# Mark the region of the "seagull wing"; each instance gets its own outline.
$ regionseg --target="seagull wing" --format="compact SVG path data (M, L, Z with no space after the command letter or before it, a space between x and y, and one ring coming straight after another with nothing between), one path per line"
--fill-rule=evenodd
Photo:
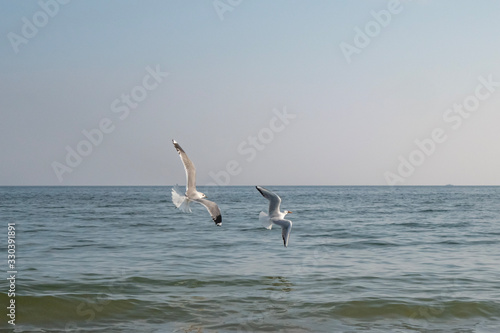
M195 201L201 204L207 209L216 225L221 227L222 220L221 213L219 208L217 204L211 201L204 199L196 199Z
M279 214L281 199L278 195L262 187L258 186L256 186L256 188L265 198L269 200L269 216L271 216Z
M284 244L285 247L287 247L292 227L292 221L288 220L273 220L273 223L281 226L282 230L282 237Z
M185 152L178 143L174 139L172 141L180 157L185 169L186 177L186 195L189 197L190 194L196 192L196 170L194 165L192 161L190 160Z

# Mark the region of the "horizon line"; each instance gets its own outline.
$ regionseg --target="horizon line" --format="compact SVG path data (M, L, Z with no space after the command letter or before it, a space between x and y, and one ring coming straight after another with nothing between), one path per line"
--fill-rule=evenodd
M307 185L290 185L268 184L264 185L265 186L271 186L310 187L496 187L500 186L500 185L471 185L461 184L457 185L451 184L439 185L435 184L417 185L407 185L403 184L397 185L313 185L315 184ZM174 185L166 185L0 185L0 187L171 187L176 186ZM240 187L257 186L254 184L245 184L241 185L196 185L199 187ZM185 185L181 185L182 187Z

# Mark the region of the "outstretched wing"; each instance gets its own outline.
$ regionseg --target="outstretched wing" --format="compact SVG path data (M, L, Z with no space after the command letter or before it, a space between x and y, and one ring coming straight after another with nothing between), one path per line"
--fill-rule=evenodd
M273 216L274 215L279 214L281 199L278 195L262 187L258 186L256 186L256 188L265 198L269 200L269 216Z
M174 140L172 140L173 144L177 151L180 156L182 162L184 166L186 175L186 194L189 196L190 193L196 192L196 170L194 165L192 161L190 160L185 152L178 143Z
M288 220L273 220L273 224L274 223L281 226L282 230L282 237L284 244L285 247L287 247L292 227L292 221Z
M203 205L207 209L216 225L220 227L222 223L222 219L220 210L216 203L213 202L205 199L196 199L195 201Z

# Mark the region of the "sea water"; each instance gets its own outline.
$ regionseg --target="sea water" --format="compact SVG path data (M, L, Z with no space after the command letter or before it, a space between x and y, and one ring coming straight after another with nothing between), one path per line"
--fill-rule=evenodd
M500 187L321 187L265 186L282 196L282 209L293 211L288 217L293 223L288 249L283 246L280 227L264 230L258 219L259 211L268 211L268 201L252 186L238 187L199 187L209 198L219 204L223 217L222 226L217 228L202 205L192 205L192 214L179 212L170 201L170 187L0 187L0 218L3 230L0 242L5 277L0 284L0 329L24 332L375 332L500 332ZM8 222L15 225L16 263L15 297L9 297L7 254ZM15 298L15 326L8 323L8 304Z

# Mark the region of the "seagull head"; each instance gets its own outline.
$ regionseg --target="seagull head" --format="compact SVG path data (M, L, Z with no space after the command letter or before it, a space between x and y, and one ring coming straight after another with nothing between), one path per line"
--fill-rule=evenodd
M200 192L199 193L201 197L202 198L206 198L207 197L204 193Z
M286 214L290 214L293 212L291 211L285 210L287 211L284 211L285 216Z

